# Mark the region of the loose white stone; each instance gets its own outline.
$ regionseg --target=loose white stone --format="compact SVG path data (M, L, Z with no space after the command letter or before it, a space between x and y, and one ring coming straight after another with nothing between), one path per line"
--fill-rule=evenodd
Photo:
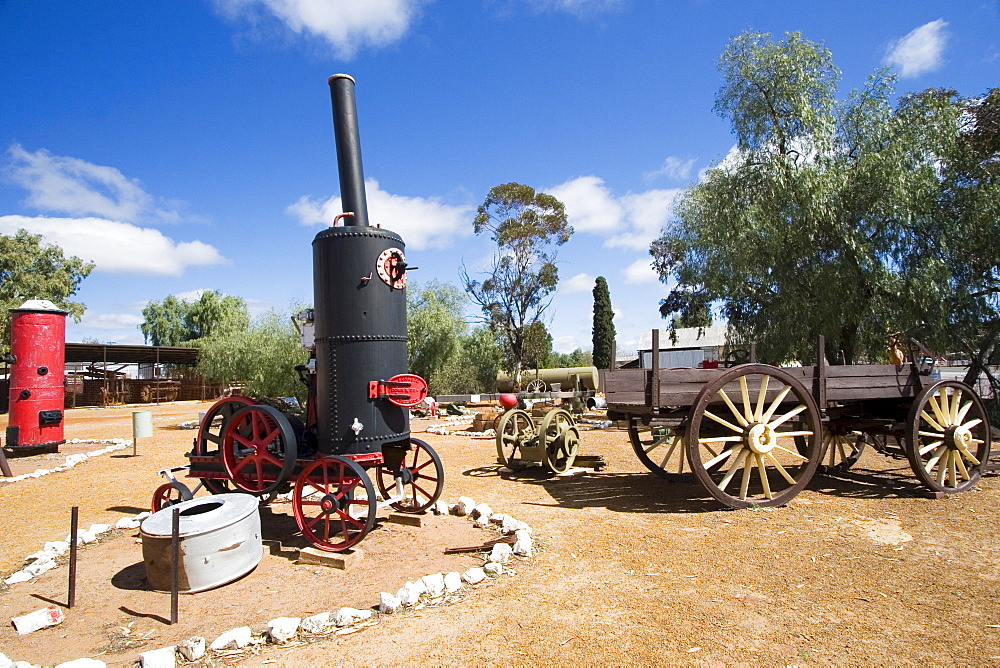
M432 511L435 515L447 515L449 512L448 505L445 501L439 500L435 502Z
M97 659L89 658L81 658L57 664L56 664L55 668L106 668L106 663Z
M313 633L320 633L328 629L332 625L331 612L324 612L302 619L301 628L304 632Z
M267 627L267 633L273 642L279 644L286 642L295 636L301 623L301 618L279 617L269 621Z
M48 557L34 561L33 563L25 567L22 571L31 577L35 577L55 567L56 565L55 561Z
M476 505L474 500L468 497L459 497L458 503L455 506L455 514L459 516L466 516L472 512Z
M133 519L134 519L141 522L143 520L151 515L151 511L145 511L136 515Z
M400 600L403 606L408 607L415 605L419 602L420 596L424 589L422 585L408 581L400 589L396 595Z
M486 574L482 568L477 567L468 570L462 575L462 579L469 584L474 585L480 582L486 578Z
M492 509L485 503L478 504L472 509L471 514L474 519L476 518L483 517L488 521L489 518L493 513Z
M445 589L444 576L440 573L429 575L420 578L426 590L426 592L431 598L443 595Z
M198 636L194 636L176 645L176 649L185 660L191 662L201 659L204 655L206 651L206 638Z
M393 614L402 604L401 600L396 596L390 593L382 592L380 595L380 599L378 608L380 613L387 614Z
M522 521L518 520L508 516L502 521L502 530L504 534L509 535L514 533L519 530L528 530L530 533L530 527Z
M105 533L111 529L111 525L105 524L92 524L87 531L92 534L96 536Z
M459 590L463 586L461 575L457 572L450 572L444 575L444 582L445 588L448 593L453 593Z
M17 583L29 581L33 576L23 570L16 572L4 580L4 583L8 585L12 585Z
M10 668L14 662L1 652L0 651L0 668Z
M512 550L515 555L522 556L531 556L533 546L533 542L530 533L526 530L520 530L515 533L516 540Z
M334 614L333 619L334 624L339 627L346 626L369 618L373 615L371 610L363 610L346 607L342 607Z
M238 649L249 645L252 639L252 632L249 626L244 626L227 631L216 638L209 646L212 650L232 649L234 648Z
M175 647L171 646L154 650L150 650L139 654L139 661L141 668L173 668L176 664L176 654Z
M29 662L25 661L16 661L12 663L10 668L35 668L35 666Z
M491 562L484 565L483 569L486 574L490 576L500 576L503 572L503 568L502 564L495 562Z
M133 529L140 527L141 521L136 519L130 518L122 518L118 520L114 528L121 529Z
M498 563L508 563L511 558L512 552L511 546L506 543L496 543L492 548L487 562Z
M502 524L505 519L507 515L503 513L494 513L489 518L490 522L496 524Z

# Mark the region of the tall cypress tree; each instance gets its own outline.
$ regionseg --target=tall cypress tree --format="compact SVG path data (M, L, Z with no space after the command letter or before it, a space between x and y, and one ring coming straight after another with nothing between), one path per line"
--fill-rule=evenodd
M613 311L607 282L603 276L598 276L593 292L594 300L593 335L593 365L601 370L611 368L615 337L615 327L613 321Z

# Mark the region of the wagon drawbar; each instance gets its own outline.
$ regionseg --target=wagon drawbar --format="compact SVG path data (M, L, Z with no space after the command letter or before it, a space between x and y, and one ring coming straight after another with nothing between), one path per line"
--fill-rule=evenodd
M658 330L653 331L652 368L604 370L602 376L610 419L626 421L631 444L639 460L652 472L669 480L686 473L693 475L714 498L730 508L785 505L807 485L818 469L845 470L851 467L868 444L885 453L904 454L919 482L936 494L953 494L971 489L990 466L991 430L984 403L973 388L957 380L931 380L932 365L913 361L897 365L860 365L785 367L756 363L751 346L751 362L722 369L659 368ZM824 341L819 337L817 359L823 359Z

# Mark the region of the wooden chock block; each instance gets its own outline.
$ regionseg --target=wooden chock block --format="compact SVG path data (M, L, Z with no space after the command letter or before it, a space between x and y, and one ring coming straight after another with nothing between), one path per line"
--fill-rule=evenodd
M417 515L398 513L392 513L386 518L389 522L408 526L421 527L423 524L423 516Z
M362 560L363 552L359 550L351 550L341 553L335 553L323 551L312 547L300 549L296 563L301 564L320 565L346 571Z

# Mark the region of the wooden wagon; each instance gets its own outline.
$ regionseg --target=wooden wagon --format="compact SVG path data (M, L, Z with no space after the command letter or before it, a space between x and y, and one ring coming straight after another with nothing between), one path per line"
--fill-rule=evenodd
M654 473L668 479L688 471L719 501L732 508L784 505L804 488L820 466L837 471L852 467L867 444L885 453L905 455L918 479L934 493L951 494L974 488L988 462L991 444L989 420L982 401L973 388L956 380L931 380L931 364L863 365L780 367L753 362L722 369L660 368L658 338L654 330L652 368L607 370L602 373L610 419L626 421L632 447L642 463ZM824 348L820 338L818 360Z

